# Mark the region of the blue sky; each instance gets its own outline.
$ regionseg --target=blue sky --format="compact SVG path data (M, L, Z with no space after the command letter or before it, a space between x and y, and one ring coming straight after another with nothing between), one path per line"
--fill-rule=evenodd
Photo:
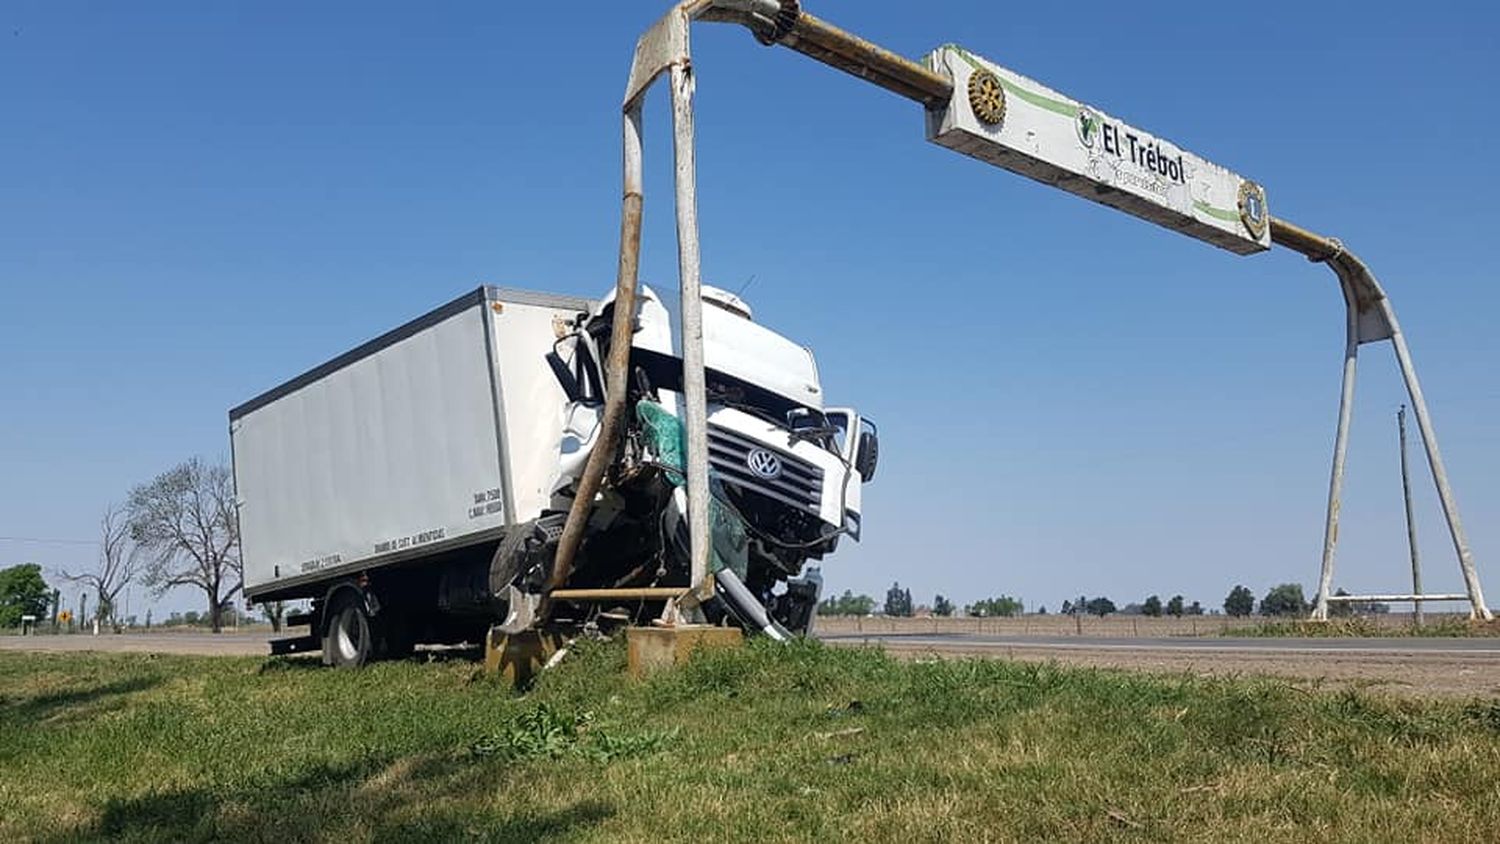
M91 540L104 505L190 454L227 455L226 408L483 281L596 296L613 283L619 209L619 102L634 40L666 3L535 4L11 3L0 16L0 536ZM1283 250L1244 259L925 143L920 108L785 50L765 50L739 29L704 24L695 30L703 264L708 282L744 291L759 320L816 349L830 401L857 404L882 424L882 468L866 492L865 541L827 561L828 586L877 594L898 579L923 603L940 591L962 602L1004 592L1050 608L1080 592L1126 601L1178 592L1216 607L1232 584L1316 583L1342 344L1342 304L1331 273ZM1500 300L1493 263L1498 12L1480 5L1154 4L826 3L808 10L912 58L951 40L1263 182L1273 214L1342 239L1372 265L1393 299L1415 355L1491 602L1500 601L1500 340L1492 328ZM1353 590L1400 590L1407 577L1393 414L1404 396L1387 346L1363 349L1337 583ZM659 94L648 103L645 281L675 285L668 114ZM1418 519L1429 589L1456 590L1458 573L1424 465L1417 463ZM0 563L86 564L91 546L0 540ZM168 597L169 608L197 608L197 594Z

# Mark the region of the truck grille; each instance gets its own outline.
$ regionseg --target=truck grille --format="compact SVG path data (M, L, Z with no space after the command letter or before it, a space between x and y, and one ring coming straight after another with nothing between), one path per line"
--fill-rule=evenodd
M708 435L710 464L722 481L746 491L754 492L816 515L821 511L823 471L815 465L786 451L769 447L745 436L715 425L710 425ZM781 471L777 477L768 479L753 472L747 462L750 452L756 449L765 449L780 459Z

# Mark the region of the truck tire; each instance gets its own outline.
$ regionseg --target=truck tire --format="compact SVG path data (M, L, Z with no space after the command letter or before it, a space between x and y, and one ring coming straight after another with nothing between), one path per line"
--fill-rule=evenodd
M339 668L358 668L370 661L374 645L371 619L362 603L354 593L345 591L336 598L327 615L328 619L323 638L322 648L324 663Z
M544 580L550 570L550 564L566 520L566 514L554 514L529 521L511 528L501 540L492 559L489 571L490 595L498 597L506 595L508 587L522 577L532 580ZM528 585L540 588L541 582ZM526 591L533 591L527 586Z

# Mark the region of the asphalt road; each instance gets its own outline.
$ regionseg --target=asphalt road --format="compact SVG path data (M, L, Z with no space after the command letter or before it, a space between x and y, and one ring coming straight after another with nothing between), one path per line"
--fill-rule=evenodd
M221 634L182 632L178 633L156 633L102 634L97 637L89 634L18 636L0 636L0 650L41 651L99 651L164 653L198 655L269 655L269 634L228 632ZM292 634L276 634L276 638Z

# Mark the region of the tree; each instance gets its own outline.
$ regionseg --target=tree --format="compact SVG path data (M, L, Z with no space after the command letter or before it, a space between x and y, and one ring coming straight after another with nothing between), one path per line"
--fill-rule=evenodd
M1223 604L1223 608L1226 614L1235 617L1242 617L1249 616L1254 610L1255 600L1252 592L1246 587L1242 585L1237 585L1230 591Z
M1024 609L1022 601L1007 595L1002 595L995 598L984 599L976 602L965 609L966 614L972 617L1013 617L1021 614Z
M34 616L39 620L46 617L51 591L41 573L41 567L36 564L20 564L0 570L0 627L14 627L22 625L22 616L29 615Z
M872 612L875 606L875 601L872 597L865 595L854 595L851 590L846 590L841 597L829 597L819 605L819 615L834 615L867 616Z
M1355 608L1352 602L1341 601L1337 602L1330 601L1328 604L1328 612L1331 617L1342 618L1352 617L1355 613ZM1334 592L1335 596L1348 596L1348 592L1341 587Z
M1105 597L1099 597L1087 601L1085 607L1088 613L1101 617L1116 612L1116 606L1111 600Z
M1179 594L1169 599L1165 609L1166 613L1175 617L1180 617L1184 615L1184 597Z
M1193 616L1200 616L1204 614L1204 610L1199 601L1195 600L1186 610L1186 615Z
M1266 616L1297 616L1306 613L1308 608L1301 585L1296 583L1284 583L1273 587L1260 602L1260 614Z
M65 571L61 572L63 578L93 590L96 595L95 615L101 622L114 625L118 622L116 600L119 594L137 575L142 559L139 547L131 540L131 530L123 508L111 504L105 510L100 523L101 535L99 557L94 571L76 574Z
M893 583L892 587L888 590L883 609L886 615L897 617L911 617L913 610L913 605L909 589L902 589L898 583Z
M949 617L953 615L954 609L953 603L941 594L935 596L933 607L933 615L943 617Z
M1144 615L1151 617L1160 617L1163 612L1163 603L1158 595L1153 594L1147 597L1142 605L1142 611Z
M261 604L261 607L263 612L273 629L273 633L281 633L282 627L285 612L285 604L281 601L272 601Z
M1070 615L1074 614L1074 609L1070 600L1065 599L1061 606L1060 612L1066 615Z
M238 527L230 471L222 464L209 464L195 457L132 489L127 505L131 537L150 556L143 577L158 597L175 586L191 586L203 590L207 603L209 625L215 633L221 631L221 606L243 587L243 568L239 550Z

